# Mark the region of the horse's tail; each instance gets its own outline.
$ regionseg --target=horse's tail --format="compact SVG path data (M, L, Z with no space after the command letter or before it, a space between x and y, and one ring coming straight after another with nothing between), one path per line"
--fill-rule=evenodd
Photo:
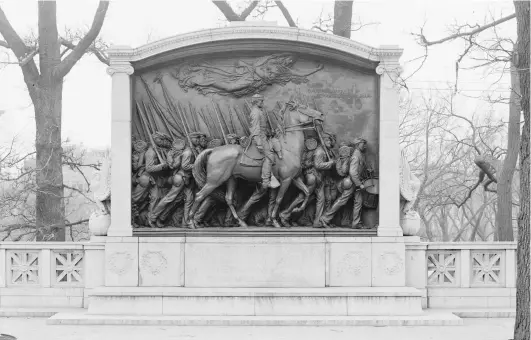
M202 152L198 155L193 167L192 172L194 178L199 187L202 188L206 184L207 176L207 172L206 168L207 162L211 153L214 149L207 149Z

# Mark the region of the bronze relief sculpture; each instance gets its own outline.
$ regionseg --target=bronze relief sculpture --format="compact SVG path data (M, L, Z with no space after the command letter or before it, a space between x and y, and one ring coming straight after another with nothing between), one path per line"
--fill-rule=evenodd
M336 129L328 127L326 133L323 128L325 117L337 113L318 109L314 97L313 108L300 97L293 98L300 84L323 86L323 80L317 76L325 66L307 61L294 68L298 58L291 54L281 53L237 61L231 65L213 62L186 63L167 72L157 71L154 78L148 74L139 76L136 111L133 115L133 129L132 180L133 226L157 229L176 227L194 229L208 227L290 227L331 228L336 227L365 228L362 218L362 208L374 209L374 204L365 203L368 174L365 158L366 139L339 136L349 141L337 150ZM285 88L297 86L289 99L263 94L268 89L273 89L277 95ZM340 71L332 76L322 78L329 82L342 75ZM331 104L337 112L338 93ZM319 81L312 85L311 79Z
M306 73L294 71L292 68L296 61L295 55L284 53L282 54L273 54L268 56L256 58L251 61L238 60L235 65L212 65L207 62L199 63L186 64L180 67L173 72L173 77L177 79L181 88L185 91L193 88L203 95L213 94L226 95L230 95L238 98L263 91L268 85L277 84L284 85L289 82L299 83L308 82L307 76L319 71L324 67L320 63L315 69Z

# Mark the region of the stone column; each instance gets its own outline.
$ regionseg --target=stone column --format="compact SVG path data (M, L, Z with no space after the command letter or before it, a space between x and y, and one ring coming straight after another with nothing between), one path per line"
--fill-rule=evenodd
M395 81L401 70L398 60L395 55L395 59L387 60L384 58L376 69L376 73L380 76L380 106L379 153L379 215L378 236L402 236L403 234L400 225L400 209L399 176L400 158L399 135L399 100L398 87ZM390 47L381 47L382 50Z
M106 72L112 77L112 100L111 157L112 161L111 176L111 224L107 234L109 236L132 236L131 213L131 106L132 99L131 92L131 76L134 70L130 63L125 61L114 61L111 57L111 63Z

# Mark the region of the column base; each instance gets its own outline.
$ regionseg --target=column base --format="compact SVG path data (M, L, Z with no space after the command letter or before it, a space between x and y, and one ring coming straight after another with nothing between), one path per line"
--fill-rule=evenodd
M394 227L386 227L378 226L377 231L377 236L381 236L396 237L401 237L403 236L403 232L401 227L400 226Z
M126 226L114 227L113 228L112 223L108 230L107 235L108 236L132 237L133 235L133 230L131 225Z

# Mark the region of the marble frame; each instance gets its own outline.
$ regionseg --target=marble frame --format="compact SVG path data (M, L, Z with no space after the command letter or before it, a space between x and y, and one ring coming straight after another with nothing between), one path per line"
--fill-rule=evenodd
M379 119L380 127L379 146L380 164L386 164L380 171L379 217L378 236L394 237L403 235L400 225L399 202L399 167L400 161L398 108L399 102L398 91L395 81L401 71L399 60L403 50L396 46L382 46L375 48L345 38L304 29L256 24L251 25L236 25L223 28L209 29L178 35L147 44L137 48L113 45L108 51L110 62L107 72L112 78L112 101L111 156L113 160L112 183L111 225L108 231L108 236L132 237L133 233L131 222L131 190L130 171L131 149L131 117L132 103L131 76L134 72L178 58L180 52L191 51L229 41L237 44L251 41L278 42L295 44L300 47L325 53L328 57L343 62L347 61L360 67L371 68L380 76L379 97Z

